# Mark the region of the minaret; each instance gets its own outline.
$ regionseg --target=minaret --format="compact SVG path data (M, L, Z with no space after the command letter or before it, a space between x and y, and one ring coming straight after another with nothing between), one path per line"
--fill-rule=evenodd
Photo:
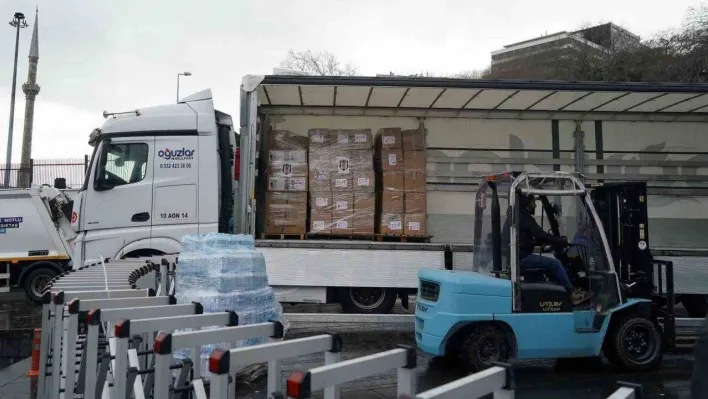
M29 169L31 156L34 110L35 99L40 90L40 86L36 82L38 61L39 57L38 52L38 9L37 7L29 55L29 59L28 80L22 87L26 97L23 137L21 157L21 163L23 170L20 183L22 187L29 187L31 183L30 179L31 173Z

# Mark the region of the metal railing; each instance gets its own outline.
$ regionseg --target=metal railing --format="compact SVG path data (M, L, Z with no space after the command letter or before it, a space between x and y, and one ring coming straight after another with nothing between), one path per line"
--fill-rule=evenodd
M79 158L73 159L30 159L29 165L15 164L11 164L9 169L6 169L4 165L0 166L0 188L26 188L32 185L41 185L45 184L54 185L55 179L60 178L65 179L67 188L80 188L83 184L85 173L88 167L90 158L87 154L83 159ZM6 174L9 174L9 187L2 186Z

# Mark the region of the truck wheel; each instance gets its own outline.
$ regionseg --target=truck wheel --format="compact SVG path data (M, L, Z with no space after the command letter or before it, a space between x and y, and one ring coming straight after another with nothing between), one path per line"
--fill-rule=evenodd
M708 295L684 295L681 301L689 316L693 318L705 318L708 313Z
M493 326L486 325L474 329L472 333L462 345L459 352L460 359L468 370L473 373L486 369L492 366L494 362L507 362L509 358L510 352L509 347L506 341L503 331Z
M651 370L658 366L661 361L663 352L663 343L661 334L655 323L648 319L643 317L630 317L621 321L619 325L614 328L612 333L605 338L609 340L606 356L611 363L615 366L626 371L634 372Z
M47 268L41 267L30 272L23 280L23 285L27 298L33 302L40 304L42 303L42 295L47 283L57 275L57 271Z
M341 291L340 303L346 313L369 314L388 314L393 308L397 299L397 294L396 290L392 289L373 287L359 287L357 288L349 288Z

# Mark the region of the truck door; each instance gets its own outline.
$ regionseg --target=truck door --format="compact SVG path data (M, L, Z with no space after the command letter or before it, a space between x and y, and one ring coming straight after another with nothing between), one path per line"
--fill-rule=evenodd
M178 241L185 235L199 233L198 196L199 166L198 159L199 153L198 136L159 136L155 138L154 161L154 186L152 210L154 215L152 238L161 237L173 238Z
M107 231L102 233L102 239L110 238L112 232L120 236L121 246L142 238L149 238L153 216L151 212L153 197L152 191L153 177L152 163L153 137L120 137L103 140L100 148L97 152L98 160L94 165L91 178L87 188L84 203L84 229L88 232L101 229ZM100 253L104 256L113 256L113 253Z

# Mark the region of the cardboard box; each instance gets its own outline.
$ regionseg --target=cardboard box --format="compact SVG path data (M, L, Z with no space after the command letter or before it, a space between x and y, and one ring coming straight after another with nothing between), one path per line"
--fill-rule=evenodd
M407 214L427 214L427 194L424 192L405 192L404 195L404 212Z
M371 150L373 147L373 140L372 133L370 129L360 129L358 130L350 130L350 146L352 150L362 150L366 149Z
M347 192L351 192L353 188L353 181L351 176L343 175L345 176L335 176L331 177L330 184L331 191L336 192L341 192L345 191Z
M411 236L425 236L426 226L426 214L404 214L404 234Z
M394 128L383 128L378 130L376 138L377 142L377 148L384 149L402 149L401 136L401 129L393 127Z
M372 171L366 172L362 172L354 171L353 176L352 182L354 191L361 192L375 192L375 173Z
M339 212L341 211L352 212L354 208L354 197L353 192L350 191L348 192L332 193L331 208L333 212Z
M319 128L315 129L309 129L308 133L309 141L309 148L311 152L318 149L325 149L331 147L333 140L333 135L331 135L329 129L324 129Z
M268 177L304 177L308 175L308 163L298 163L278 161L272 161L268 163Z
M311 213L310 222L310 233L315 234L331 234L331 212L327 211L316 211L313 209Z
M352 171L351 164L351 151L342 151L337 149L332 151L330 155L330 164L332 176L345 175L351 175Z
M331 130L332 139L332 147L343 150L351 150L351 134L349 130Z
M385 191L381 193L381 209L382 213L404 213L404 197L402 192Z
M353 230L353 210L349 209L351 210L345 211L336 211L336 210L332 212L332 222L331 233L335 235L351 235Z
M268 191L296 191L301 192L307 191L307 185L308 181L307 177L268 177Z
M375 212L356 212L356 210L352 218L352 235L373 235L375 232Z
M383 172L381 175L381 181L382 191L404 191L404 173L400 171L395 172Z
M405 171L417 171L424 172L426 169L426 160L425 151L408 151L403 153L403 167Z
M385 235L398 236L403 235L403 214L397 213L383 213L380 218L379 227L379 233Z
M304 234L306 229L307 199L307 193L279 192L268 192L266 195L266 219L265 234Z
M309 189L312 191L329 191L331 184L331 154L329 148L319 147L319 148L310 149L308 162L309 178Z
M332 198L332 193L328 191L310 191L309 199L310 207L312 213L317 212L331 212L333 207Z
M373 152L370 148L369 150L351 150L350 160L351 168L356 171L356 170L363 171L374 171L374 156Z
M354 192L353 199L353 207L355 214L362 213L375 213L376 205L376 194L373 192ZM373 222L372 225L373 228Z
M379 170L384 172L391 171L402 171L404 167L403 151L399 150L382 150L379 154L377 161L378 167Z
M308 154L306 150L270 150L268 154L269 158L268 159L269 162L277 162L300 163L307 163L307 154Z
M426 192L426 182L425 184L426 177L425 172L409 171L403 173L404 181L404 190L408 192Z
M275 130L268 132L268 142L267 148L270 150L307 150L309 139L305 136L300 136L288 130Z
M402 140L402 147L404 151L420 151L426 149L426 130L421 128L417 129L404 130L401 132Z

